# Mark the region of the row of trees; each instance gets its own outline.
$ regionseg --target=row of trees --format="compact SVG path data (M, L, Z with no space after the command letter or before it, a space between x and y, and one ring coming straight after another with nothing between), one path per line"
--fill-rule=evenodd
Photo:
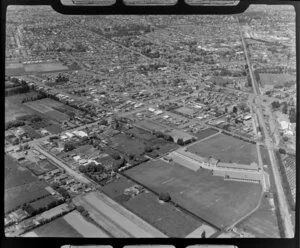
M27 203L23 204L22 209L27 212L30 216L30 217L38 214L48 210L58 205L63 203L65 201L62 199L57 199L53 201L44 206L38 207L40 208L35 208L29 203Z
M37 95L38 96L34 96L25 98L20 102L25 103L30 101L34 101L39 100L47 97L46 96L44 93L39 92Z

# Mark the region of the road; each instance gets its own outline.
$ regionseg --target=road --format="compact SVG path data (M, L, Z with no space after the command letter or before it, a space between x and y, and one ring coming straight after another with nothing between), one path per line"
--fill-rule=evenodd
M55 157L41 148L41 147L36 144L34 146L35 149L47 157L54 162L60 167L62 168L70 175L82 182L82 183L89 184L92 182L89 180L81 174L73 170L61 161L59 160Z
M268 151L271 163L271 166L275 182L278 200L278 206L284 229L284 233L286 238L294 238L294 230L289 211L288 204L282 185L280 174L277 163L275 157L272 141L269 135L266 125L261 109L260 102L255 99L254 102L254 107L256 111L258 118L259 123L265 136L265 141ZM237 19L239 26L239 30L244 49L246 59L253 88L255 95L259 97L260 93L258 85L253 74L252 67L250 62L246 44L243 35L240 24L238 18Z

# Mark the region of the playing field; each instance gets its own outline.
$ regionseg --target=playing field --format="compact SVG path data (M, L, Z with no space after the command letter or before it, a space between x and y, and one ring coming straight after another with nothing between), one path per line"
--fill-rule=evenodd
M253 162L258 163L258 159L257 150L255 145L227 135L221 133L217 135L205 140L202 143L201 141L191 145L187 149L187 151L193 153L202 157L207 157L211 156L216 159L218 159L223 162L233 162L243 164L250 164Z
M201 140L214 134L218 133L218 130L212 128L209 128L205 129L201 131L194 135L197 136L198 140Z
M237 226L240 228L246 229L244 230L255 235L256 237L261 238L279 238L280 236L276 214L274 209L272 210L273 207L269 204L269 200L267 198L263 198L262 201L260 208L241 223Z
M222 177L212 176L210 171L202 169L196 172L188 169L178 164L172 165L160 160L145 163L125 171L125 174L154 191L159 193L163 191L169 192L173 201L208 222L220 228L227 226L238 220L252 210L258 203L262 187L258 184L253 184L231 181L224 181Z

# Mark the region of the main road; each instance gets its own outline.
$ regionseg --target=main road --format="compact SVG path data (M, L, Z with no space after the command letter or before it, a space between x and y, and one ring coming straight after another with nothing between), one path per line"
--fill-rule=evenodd
M282 221L284 229L285 237L288 238L294 238L294 230L289 211L288 204L282 185L281 180L280 174L276 160L271 139L268 132L261 110L260 106L260 102L255 101L258 105L254 105L258 118L260 124L265 135L265 140L269 155L271 163L272 172L273 172L277 195L280 214ZM238 17L237 19L239 26L239 30L244 49L246 59L253 88L255 96L260 96L258 85L253 74L251 63L250 63L248 51L245 42L239 21Z

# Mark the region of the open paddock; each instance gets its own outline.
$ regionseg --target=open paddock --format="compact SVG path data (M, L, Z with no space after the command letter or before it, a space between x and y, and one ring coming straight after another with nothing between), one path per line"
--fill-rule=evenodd
M188 210L202 219L216 227L223 228L235 222L255 208L259 200L261 192L261 185L232 181L224 181L223 177L212 176L210 171L203 169L195 172L184 167L178 164L171 164L158 160L141 164L126 171L125 174L141 184L157 193L164 192L169 192L173 201L182 207Z
M34 233L39 237L74 237L74 238L83 236L67 222L64 218L63 216L52 221L33 230Z
M61 71L65 71L70 69L68 67L63 65L60 63L38 63L36 64L28 64L24 65L24 68L25 72L44 72Z
M222 162L229 162L229 163L233 162L243 164L250 164L253 162L258 163L258 159L257 150L255 145L227 135L221 133L210 138L203 141L200 141L191 145L187 147L187 151L193 153L202 157L208 157L212 156L213 158L218 159Z
M26 167L33 173L38 176L55 169L58 168L48 160L46 159L45 159L35 163L30 163L26 164Z

